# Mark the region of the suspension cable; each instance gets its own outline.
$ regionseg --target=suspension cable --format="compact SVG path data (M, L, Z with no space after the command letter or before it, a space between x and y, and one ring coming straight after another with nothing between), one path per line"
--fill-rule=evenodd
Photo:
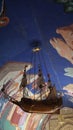
M35 74L36 62L36 56L35 58L36 52L33 52L33 63L34 67L33 65L34 70L33 68L34 73L33 71L34 77L34 82L33 80L34 88L34 100L35 98Z
M39 55L39 59L40 63L39 68L41 72L41 74L43 79L42 79L45 86L45 82L42 71L41 70L42 66L42 62L41 58L42 60L41 55L42 54L38 53ZM42 98L42 94L43 94L41 90L40 92L41 100ZM46 94L45 95L46 97Z
M31 82L30 83L31 77L31 68L33 57L33 53L31 53L30 63L31 63L29 70L29 82L28 89L30 89L29 86Z
M43 55L43 51L41 51L41 54L43 58L43 61L46 73L46 77L48 77L48 69L47 65L44 54Z

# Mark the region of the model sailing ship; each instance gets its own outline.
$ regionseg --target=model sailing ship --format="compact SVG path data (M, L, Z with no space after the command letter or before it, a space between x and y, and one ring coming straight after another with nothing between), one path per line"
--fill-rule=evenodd
M38 69L38 76L37 81L36 83L40 91L40 95L41 99L40 100L33 98L35 99L33 99L28 96L28 98L23 94L23 97L22 97L20 101L18 101L14 99L11 97L9 97L10 100L9 101L19 106L23 111L33 113L50 113L48 114L54 113L58 113L60 109L62 106L62 95L59 93L57 93L56 88L53 84L52 86L51 80L49 74L47 75L48 79L47 84L47 90L49 90L49 91L48 95L44 98L41 97L43 97L42 95L42 91L45 86L45 84L43 76L42 70L39 64ZM27 64L24 68L24 70L22 80L20 85L20 89L21 88L23 89L23 93L24 93L25 93L25 90L27 86L27 74L26 70ZM35 52L36 52L40 51L40 48L37 47L32 50ZM2 89L2 92L4 92L4 89Z

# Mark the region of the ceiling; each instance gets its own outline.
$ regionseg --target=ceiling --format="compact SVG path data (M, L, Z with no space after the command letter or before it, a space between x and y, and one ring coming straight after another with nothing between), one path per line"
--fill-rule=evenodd
M55 51L52 47L49 42L52 37L59 37L61 36L56 34L56 30L58 27L65 26L69 25L73 23L73 13L66 14L64 11L63 4L59 4L55 2L53 1L55 0L44 0L46 1L38 0L28 0L26 1L22 0L20 3L20 0L12 0L10 1L6 0L6 16L9 17L10 21L8 25L0 28L0 58L1 56L0 65L1 66L7 62L10 61L23 61L28 60L26 55L31 55L27 52L30 52L32 44L31 46L31 44L34 40L42 42L41 43L43 48L48 45L48 49L52 50L55 55L57 55Z
M66 5L62 3L58 3L54 0L7 0L5 1L6 9L6 15L9 19L9 23L5 26L0 26L0 68L4 65L9 62L30 62L31 60L32 53L32 49L35 45L35 41L39 45L44 55L43 61L44 59L47 61L47 65L49 72L51 76L52 83L56 85L57 90L61 91L63 96L63 106L73 108L73 59L69 59L71 55L73 58L73 48L68 45L66 48L65 46L70 37L67 32L72 32L71 38L73 41L73 14L72 12L66 13L64 10L64 5ZM2 0L0 0L0 5L2 4ZM68 50L71 49L70 51Z
M61 56L51 43L49 39L53 39L53 37L58 38L60 38L64 40L62 36L62 35L56 33L56 29L62 27L68 26L72 24L73 22L73 13L65 13L64 10L64 4L55 2L54 0L31 0L20 0L6 0L6 15L9 19L9 22L7 26L0 27L0 65L1 67L8 62L16 61L17 62L30 62L31 57L32 47L33 47L35 42L38 42L42 49L46 60L48 61L48 67L51 74L52 82L56 84L57 88L61 91L62 91L64 87L70 84L73 85L73 76L70 72L72 71L73 73L73 65L70 61L70 60L63 56ZM67 106L68 105L69 105L73 107L73 103L71 102L65 102ZM72 56L73 54L73 49L72 51ZM68 73L68 69L69 67L69 71ZM65 47L64 51L66 49ZM47 55L47 60L46 58ZM66 72L67 70L67 74Z

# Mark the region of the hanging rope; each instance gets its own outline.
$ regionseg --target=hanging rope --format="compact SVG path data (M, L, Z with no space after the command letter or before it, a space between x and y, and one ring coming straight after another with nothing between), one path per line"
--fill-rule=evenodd
M43 53L43 52L42 50L41 54L43 58L44 67L46 72L46 77L50 78L50 76L48 72L48 67L46 62L45 57Z
M34 21L35 24L37 28L38 32L39 35L42 40L43 38L44 43L46 40L45 34L40 30L42 30L40 24L38 24L42 22L39 22L39 20L37 16L36 15L34 6L32 6L31 10L32 8L32 14ZM51 69L53 70L54 76L57 81L61 91L62 88L61 87L61 84L57 73L53 64L51 63L53 63L52 60L52 56L48 50L48 47L47 42L44 46L45 51L49 54L48 55L47 57L51 65Z
M50 62L52 69L54 73L54 76L57 81L58 85L60 89L59 88L60 92L62 90L61 85L61 83L57 72L54 65L53 64L53 54L49 52L51 51L48 50L48 45L46 43L46 48L45 48L47 52L48 56L47 57ZM50 58L49 59L49 57L50 57Z
M39 50L38 55L39 59L38 72L38 77L39 75L38 80L37 82L40 89L40 97L42 100L43 95L42 97L43 91L43 87L45 87L45 82L43 76L42 69L42 65L40 52Z
M44 64L44 68L46 72L46 79L47 79L47 84L45 83L45 81L44 81L44 87L47 87L47 88L45 88L47 90L45 91L45 97L46 97L46 94L49 90L52 91L50 90L52 85L51 80L50 80L50 76L48 72L48 67L47 67L47 64L43 52L41 52L39 56L40 56L40 62L42 62ZM43 61L41 61L41 58ZM41 57L41 56L43 56ZM47 86L46 86L47 85Z
M33 53L31 53L30 64L31 64L29 70L29 85L31 82L30 83L31 78L31 65L33 65L32 58L33 60ZM28 88L29 90L29 87Z
M25 91L27 84L27 78L26 69L27 65L26 64L24 68L23 77L21 83L20 88L23 88L23 98L25 95Z
M33 51L34 56L33 54L33 66L34 70L33 68L34 72L34 74L33 72L34 76L34 100L35 98L35 72L36 60L35 53Z

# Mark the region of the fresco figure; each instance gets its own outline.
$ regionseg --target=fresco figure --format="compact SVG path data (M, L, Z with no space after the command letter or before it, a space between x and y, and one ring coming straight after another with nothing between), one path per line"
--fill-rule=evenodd
M57 29L56 30L57 33L60 34L63 38L63 39L52 37L54 38L50 39L50 43L56 50L60 56L66 59L71 63L73 64L73 24L65 27L61 27Z

